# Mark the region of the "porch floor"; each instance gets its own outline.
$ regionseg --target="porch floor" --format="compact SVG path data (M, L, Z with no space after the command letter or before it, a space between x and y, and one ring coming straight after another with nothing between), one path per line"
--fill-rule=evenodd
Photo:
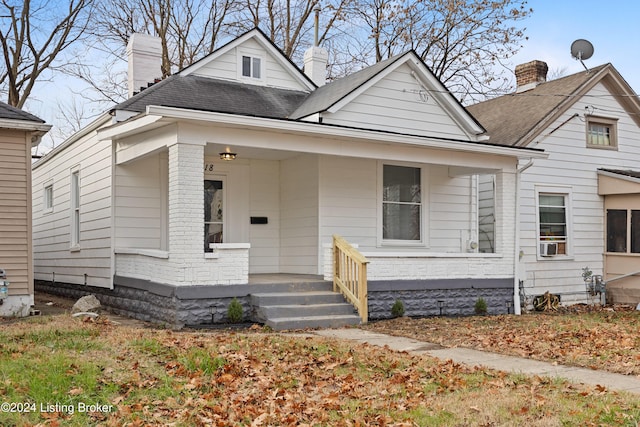
M324 281L324 277L320 275L299 274L277 273L271 274L249 274L249 284L252 285L272 284L289 283L302 283Z

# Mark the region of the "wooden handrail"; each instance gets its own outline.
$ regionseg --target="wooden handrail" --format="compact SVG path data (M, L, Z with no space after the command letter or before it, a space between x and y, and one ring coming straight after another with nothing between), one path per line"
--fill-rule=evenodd
M334 292L340 291L345 297L357 310L362 320L362 323L367 323L368 319L367 278L367 265L369 261L343 238L337 235L333 235L333 251L334 261L333 286Z

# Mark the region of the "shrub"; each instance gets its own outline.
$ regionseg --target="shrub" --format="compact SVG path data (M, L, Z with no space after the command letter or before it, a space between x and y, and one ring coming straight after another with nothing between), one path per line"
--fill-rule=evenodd
M238 323L242 321L243 317L243 308L240 302L234 297L230 303L227 309L227 316L231 323Z
M474 309L475 310L475 314L479 315L483 315L487 313L487 304L483 297L479 297L476 301Z
M404 315L405 311L404 306L401 300L397 299L393 305L391 309L391 313L393 317L401 317Z

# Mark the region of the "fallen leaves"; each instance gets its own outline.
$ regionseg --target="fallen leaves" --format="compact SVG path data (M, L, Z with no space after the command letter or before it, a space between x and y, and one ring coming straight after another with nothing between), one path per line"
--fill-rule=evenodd
M451 347L466 347L569 365L574 365L630 375L640 375L640 321L640 313L623 306L607 307L611 310L578 305L560 309L559 313L533 313L520 316L506 315L458 318L438 317L420 319L402 318L370 323L366 328L380 332L407 337Z

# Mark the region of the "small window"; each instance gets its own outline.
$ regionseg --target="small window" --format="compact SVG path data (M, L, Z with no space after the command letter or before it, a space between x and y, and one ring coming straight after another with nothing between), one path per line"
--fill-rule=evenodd
M543 194L541 193L538 200L540 256L567 255L567 212L566 195L562 194Z
M587 146L591 148L604 148L613 149L617 147L617 122L615 119L611 119L598 117L588 116L587 119Z
M242 76L257 79L261 79L261 58L248 56L243 55L241 63L242 65Z
M80 181L79 170L74 170L71 175L71 213L71 247L78 247L80 242Z
M44 188L44 193L43 208L44 212L51 212L53 209L53 184L47 184Z

